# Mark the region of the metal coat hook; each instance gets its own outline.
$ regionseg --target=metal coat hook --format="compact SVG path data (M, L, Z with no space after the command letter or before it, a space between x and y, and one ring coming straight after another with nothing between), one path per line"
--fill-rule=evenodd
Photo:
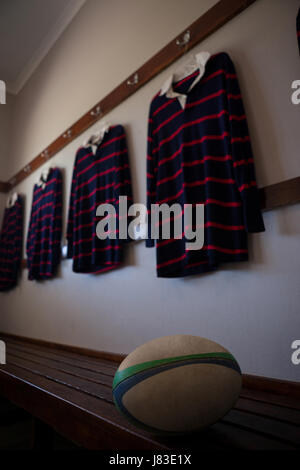
M127 85L136 85L138 83L139 79L138 73L136 73L134 74L132 79L128 79L127 81Z
M189 42L191 37L190 30L187 30L183 35L181 39L177 39L176 41L176 45L180 46L178 47L183 47L187 45Z
M47 148L46 150L45 150L41 153L41 157L47 159L49 158L49 153Z
M27 174L31 172L31 168L30 164L29 164L25 166L23 171Z
M98 104L98 106L96 106L96 108L90 112L90 115L96 117L94 116L99 116L101 113L101 108Z
M72 135L72 131L73 130L69 129L63 134L63 138L70 138Z

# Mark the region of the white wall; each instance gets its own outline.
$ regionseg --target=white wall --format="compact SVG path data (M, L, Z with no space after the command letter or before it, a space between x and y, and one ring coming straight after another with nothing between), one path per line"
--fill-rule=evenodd
M5 181L9 178L9 174L8 170L12 163L11 143L10 139L11 135L12 119L15 101L15 96L8 93L6 95L6 104L0 104L0 180Z
M291 365L291 342L300 337L300 280L299 276L300 246L299 204L265 214L266 232L250 236L250 262L226 266L217 272L187 279L157 279L155 272L155 251L138 242L130 247L126 264L122 269L96 276L71 273L71 261L63 261L59 275L56 280L40 283L26 281L27 271L23 270L21 283L13 292L1 295L0 330L17 334L98 349L125 352L148 340L165 334L186 333L208 337L221 343L237 357L244 372L299 381L300 366ZM8 170L10 176L97 101L208 8L215 1L183 0L107 0L103 1L89 0L82 9L17 98L12 136L18 134L18 139L12 139L12 158ZM290 104L291 82L300 77L300 65L295 28L298 0L260 0L201 44L194 50L227 51L235 62L246 107L255 156L258 184L262 186L299 175L299 154L300 142L299 127L300 107ZM145 151L148 107L151 99L177 63L161 74L104 118L113 123L122 123L127 131L136 201L145 202ZM52 159L51 164L64 168L66 209L75 150L94 129L90 129ZM18 190L26 196L26 226L30 210L32 186L42 169L19 185Z
M11 153L11 143L10 138L11 136L12 118L15 100L15 96L7 93L6 98L6 104L0 104L0 181L7 181L9 176L8 169L11 163L12 156ZM7 194L0 193L0 231L2 226L2 221Z
M5 203L6 199L6 195L2 193L0 193L0 225L1 223L0 228L2 225L2 219L4 211ZM1 231L1 227L0 229ZM0 301L1 303L1 299Z

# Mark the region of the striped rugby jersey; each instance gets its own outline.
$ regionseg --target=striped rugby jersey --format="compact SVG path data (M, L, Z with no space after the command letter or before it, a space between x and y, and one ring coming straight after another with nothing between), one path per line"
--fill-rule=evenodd
M19 194L13 206L5 209L0 237L0 291L5 291L11 289L17 285L19 271L21 266L22 250L23 228L23 202L21 197Z
M49 279L55 276L57 268L61 258L62 213L62 180L61 171L57 168L51 168L43 185L34 184L31 212L26 245L28 273L28 280L40 280Z
M123 262L123 250L124 240L119 239L118 223L119 219L118 210L119 196L127 196L129 205L132 203L132 197L131 180L125 131L122 125L109 126L101 141L97 146L95 150L90 146L79 148L76 155L74 166L71 190L67 232L68 250L68 257L73 259L73 271L85 273L102 273L118 267ZM116 209L116 229L115 238L99 239L96 233L96 227L101 218L96 216L96 210L99 204L111 203Z
M296 26L298 42L299 50L299 54L300 52L300 7L299 9L296 21Z
M186 103L183 109L176 97L168 98L166 94L161 92L155 95L150 106L148 129L147 170L147 207L149 215L151 204L180 203L182 209L184 204L204 204L204 247L199 250L186 250L184 238L157 239L156 244L158 277L177 277L200 273L215 269L222 262L244 261L248 259L247 238L246 232L257 232L264 231L264 224L261 214L252 153L246 118L235 69L231 60L227 53L220 53L213 56L207 61L204 74L195 86L189 89L199 73L199 69L174 84L172 96L175 92L186 96ZM149 231L146 246L154 246L154 241L149 238Z

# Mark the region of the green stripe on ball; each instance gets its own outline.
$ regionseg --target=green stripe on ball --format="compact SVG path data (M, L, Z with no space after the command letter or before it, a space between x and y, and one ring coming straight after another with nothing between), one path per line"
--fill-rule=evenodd
M229 353L221 352L214 353L208 353L187 355L167 358L150 361L134 365L129 367L122 370L117 370L113 382L113 389L118 385L124 380L142 371L166 364L183 361L195 359L212 358L218 358L228 360L237 363L233 355Z

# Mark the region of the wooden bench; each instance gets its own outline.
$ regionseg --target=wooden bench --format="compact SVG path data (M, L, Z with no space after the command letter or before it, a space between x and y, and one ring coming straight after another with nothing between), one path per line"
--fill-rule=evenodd
M190 436L171 438L160 438L135 428L120 415L114 405L112 397L112 383L114 374L123 356L119 355L73 347L9 335L0 334L0 339L6 342L7 354L7 364L0 366L0 394L28 412L37 419L42 431L43 422L48 432L50 427L79 446L90 449L103 449L120 450L124 449L153 450L161 451L166 450L194 449L201 450L260 449L294 449L300 446L300 384L250 376L244 376L244 384L241 395L235 407L220 421L204 431Z

